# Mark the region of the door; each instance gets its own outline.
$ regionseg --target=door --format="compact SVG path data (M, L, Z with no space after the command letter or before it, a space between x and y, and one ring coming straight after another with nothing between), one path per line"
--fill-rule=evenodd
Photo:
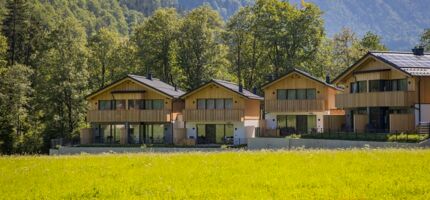
M388 129L389 122L388 115L388 108L384 107L373 107L369 109L369 119L370 125L369 129L373 129L373 131L382 132L386 132Z
M216 143L216 125L214 124L207 124L206 127L206 135L207 143Z
M308 124L307 121L307 116L305 115L297 115L297 132L301 134L306 133L307 133L308 130L307 125Z

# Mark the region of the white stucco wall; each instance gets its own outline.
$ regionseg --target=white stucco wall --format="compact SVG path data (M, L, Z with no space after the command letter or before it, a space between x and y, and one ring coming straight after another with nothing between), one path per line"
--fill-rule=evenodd
M424 122L430 122L430 104L421 104L421 121ZM415 106L416 110L415 111L415 124L417 125L419 122L419 113L418 109L419 107L417 103Z
M277 116L280 115L316 115L317 121L317 126L318 132L322 132L323 130L323 117L325 113L323 112L315 112L311 113L307 112L296 112L292 113L266 113L265 116L266 121L266 125L268 129L276 129L277 123Z

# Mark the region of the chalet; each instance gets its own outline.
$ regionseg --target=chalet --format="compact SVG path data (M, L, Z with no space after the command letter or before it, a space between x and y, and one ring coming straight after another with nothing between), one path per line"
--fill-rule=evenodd
M420 122L430 122L430 55L424 54L423 48L416 48L411 52L369 52L332 81L333 83L345 89L343 94L337 94L335 98L335 107L346 110L346 125L351 131L360 132L376 131L379 132L391 132L412 131L416 130L417 126Z
M259 126L260 114L260 103L264 98L242 88L242 86L226 81L214 79L180 97L185 100L185 110L183 111L186 131L186 137L189 139L194 139L197 144L242 144L247 143L247 138L255 137L255 129Z
M297 69L293 69L276 79L269 82L261 87L264 92L265 122L264 129L261 130L261 136L284 136L289 134L298 133L323 132L330 128L340 129L342 125L344 112L336 108L334 102L335 95L342 90L330 84L315 77L304 71Z
M89 107L87 115L87 120L91 128L82 130L81 133L81 144L168 144L173 143L174 127L173 125L178 122L178 117L182 111L184 105L183 101L179 97L185 93L182 91L149 75L147 77L134 75L127 75L127 76L104 87L87 96Z

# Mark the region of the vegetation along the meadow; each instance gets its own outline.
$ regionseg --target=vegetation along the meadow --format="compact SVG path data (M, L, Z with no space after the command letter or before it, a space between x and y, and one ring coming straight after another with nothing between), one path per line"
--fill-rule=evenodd
M0 158L0 199L170 199L430 199L430 188L428 182L430 178L430 150L348 150L340 151L298 150L300 151L199 153L143 154L58 156L13 156Z

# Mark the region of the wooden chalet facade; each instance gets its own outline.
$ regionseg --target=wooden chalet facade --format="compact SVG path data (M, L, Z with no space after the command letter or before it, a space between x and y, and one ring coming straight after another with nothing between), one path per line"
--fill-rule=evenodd
M91 128L83 130L81 134L81 144L150 144L154 143L163 144L168 144L173 143L174 127L174 123L179 123L181 113L184 105L183 101L178 97L185 93L176 88L150 76L146 77L134 75L129 75L87 96L89 107L87 115L87 122L90 124Z
M263 98L244 89L237 84L226 81L213 79L209 82L185 94L181 98L185 101L184 118L187 138L191 138L195 139L197 144L217 144L221 143L234 144L242 144L247 143L247 139L255 136L255 129L259 126L260 114L260 103Z
M333 83L344 88L344 94L336 94L335 103L335 107L346 110L346 126L350 131L359 132L400 132L415 131L420 122L430 122L430 55L425 55L422 49L414 49L414 52L370 52L364 56L335 79Z
M283 136L296 133L322 132L329 128L338 129L342 126L344 112L336 108L334 102L335 95L341 92L339 88L316 78L306 72L296 69L289 71L284 75L276 79L265 84L262 88L264 92L264 98L265 116L264 127L261 131L261 136Z

